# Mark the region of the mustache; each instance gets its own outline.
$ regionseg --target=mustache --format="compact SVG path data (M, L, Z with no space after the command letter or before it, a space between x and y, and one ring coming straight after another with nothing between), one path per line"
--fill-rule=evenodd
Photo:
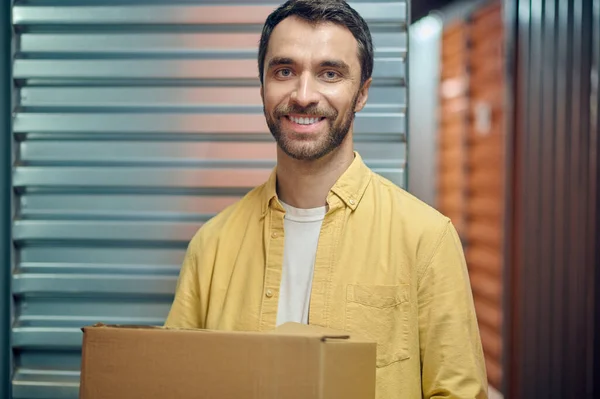
M279 117L291 114L312 115L310 116L324 117L330 119L337 118L337 112L333 110L319 107L315 105L312 105L307 107L303 107L296 105L283 105L276 108L274 112L274 116Z

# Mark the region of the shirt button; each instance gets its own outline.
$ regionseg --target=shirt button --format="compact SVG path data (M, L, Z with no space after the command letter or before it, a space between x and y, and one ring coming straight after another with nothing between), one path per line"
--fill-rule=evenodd
M273 237L271 238L276 238L278 237L278 233L276 232L272 232L271 236Z
M270 289L266 291L266 297L268 298L272 298L273 294L272 289L271 291Z
M349 202L351 205L355 205L356 201L354 199L350 199Z

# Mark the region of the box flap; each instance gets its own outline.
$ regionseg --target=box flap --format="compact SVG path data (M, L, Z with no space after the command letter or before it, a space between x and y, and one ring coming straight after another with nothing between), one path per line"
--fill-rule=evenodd
M281 334L292 334L322 336L329 336L334 337L349 338L349 334L346 332L315 325L309 325L292 322L288 322L277 327L273 331L274 333Z
M132 329L163 329L163 326L143 325L111 324L105 324L100 322L89 326L85 326L80 329L84 332L89 329L96 328L109 328Z
M354 333L350 333L346 331L334 329L316 325L309 325L292 322L288 322L277 327L273 330L265 333L271 334L300 336L318 339L322 341L331 340L344 340L357 343L372 343L373 341L360 336ZM229 331L189 328L179 328L145 325L109 324L99 323L90 326L86 326L81 329L84 333L88 330L93 329L110 329L133 330L160 330L211 333L220 335L225 334L264 334L263 332L249 331Z
M322 326L301 324L299 323L289 322L281 325L271 332L272 333L286 335L293 335L312 336L317 337L324 341L329 339L344 340L357 343L372 343L373 341L360 336L354 333L350 333L346 331L328 328Z

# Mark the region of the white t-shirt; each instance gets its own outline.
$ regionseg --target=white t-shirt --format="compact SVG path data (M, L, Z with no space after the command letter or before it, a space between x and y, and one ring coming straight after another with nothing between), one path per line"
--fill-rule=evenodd
M282 202L286 214L284 220L284 256L277 319L277 326L286 322L308 323L309 309L314 265L321 226L326 212L326 206L310 209L303 209L295 208Z

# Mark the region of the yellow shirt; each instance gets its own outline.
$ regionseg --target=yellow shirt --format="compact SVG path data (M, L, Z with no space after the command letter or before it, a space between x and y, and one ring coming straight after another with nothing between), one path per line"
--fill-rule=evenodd
M377 399L456 398L487 398L487 382L482 349L465 260L457 233L448 219L384 178L372 172L356 152L354 161L332 188L327 196L328 210L322 225L315 263L308 323L353 332L377 341ZM264 331L275 329L284 247L284 212L276 193L275 170L268 181L203 225L190 242L181 271L173 304L165 325L171 327L203 328L223 330Z

